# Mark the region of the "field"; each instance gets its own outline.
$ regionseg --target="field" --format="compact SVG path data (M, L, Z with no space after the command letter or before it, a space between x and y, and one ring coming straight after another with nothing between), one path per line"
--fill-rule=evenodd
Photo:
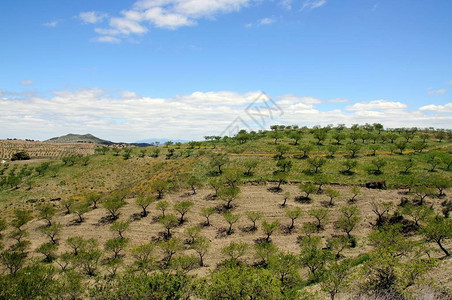
M95 144L73 143L66 144L45 142L28 141L18 140L0 140L0 159L11 159L12 155L20 151L26 151L32 159L52 158L59 159L72 155L89 155L94 154Z
M51 294L47 286L37 287L35 292L67 298L167 298L218 299L220 291L228 299L344 299L374 297L383 292L390 299L450 299L452 287L452 223L448 213L452 210L451 132L426 130L382 130L377 127L352 129L338 127L326 129L280 128L261 133L240 133L234 138L221 139L210 136L207 141L176 145L169 143L160 147L115 149L106 147L94 152L94 148L79 148L86 156L68 159L34 160L30 162L10 162L1 168L0 218L6 221L3 237L2 286L9 286L4 295L13 295L20 282L34 282L23 272L49 272L54 284L64 292ZM139 282L156 283L163 287L149 290L139 288ZM75 255L69 238L80 237L78 249L82 255ZM23 258L12 264L9 253L14 253ZM251 212L257 212L254 229ZM377 189L365 187L370 183L377 185ZM49 240L49 231L54 230L54 237ZM147 205L145 216L141 205ZM355 133L359 133L359 139L353 140ZM206 213L211 221L207 227ZM291 216L295 223L291 229Z

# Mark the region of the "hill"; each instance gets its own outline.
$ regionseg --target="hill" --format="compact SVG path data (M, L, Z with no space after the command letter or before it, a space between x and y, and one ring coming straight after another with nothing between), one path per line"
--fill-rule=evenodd
M66 134L68 135L57 137L55 137L48 140L45 142L62 143L89 143L106 145L110 145L114 144L113 142L101 139L90 134L81 135L79 134Z

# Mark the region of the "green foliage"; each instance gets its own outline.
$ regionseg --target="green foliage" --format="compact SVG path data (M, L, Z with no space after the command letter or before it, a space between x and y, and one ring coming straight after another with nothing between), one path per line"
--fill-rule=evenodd
M278 220L272 221L274 222L269 222L265 220L262 223L262 229L265 235L266 235L265 240L266 242L270 242L270 238L272 234L279 230L280 224Z
M167 214L167 215L159 217L158 222L167 230L166 233L166 238L168 239L172 236L171 233L171 229L174 228L179 225L179 221L175 215L171 214Z
M119 216L119 211L125 204L125 202L123 198L119 195L113 195L105 200L102 204L104 208L108 211L110 219L113 220L117 220Z
M281 289L279 281L274 278L269 270L260 269L256 269L249 267L241 266L237 267L225 268L213 273L203 292L201 293L200 297L207 299L279 299L281 298L280 289Z
M421 229L426 238L430 242L435 242L440 248L446 256L450 256L450 252L445 248L443 244L445 239L452 239L452 219L446 218L439 216L431 217L427 222L426 226Z
M127 231L130 225L130 222L128 221L115 221L114 223L110 225L110 230L115 232L118 234L118 238L124 238L124 232Z
M129 241L129 239L121 237L117 238L115 238L107 240L104 247L106 251L109 251L114 253L114 259L119 258L120 252L124 250L124 248L128 245Z
M194 203L190 201L182 201L180 202L179 202L174 205L174 210L180 214L179 223L179 224L183 224L185 220L184 217L190 210Z
M142 217L146 217L148 214L147 208L154 202L157 200L156 197L150 196L146 196L140 195L135 199L135 203L142 209L141 216Z
M240 217L241 216L237 214L233 214L229 211L227 211L223 213L223 216L225 220L228 224L229 226L226 233L230 236L233 232L232 226L239 221Z

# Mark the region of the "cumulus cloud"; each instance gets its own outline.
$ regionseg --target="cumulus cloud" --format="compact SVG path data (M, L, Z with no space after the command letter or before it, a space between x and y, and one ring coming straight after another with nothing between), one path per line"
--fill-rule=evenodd
M255 131L260 128L246 110L250 106L256 105L256 99L262 99L260 92L239 93L231 91L205 92L200 91L185 95L179 95L168 98L156 98L138 94L132 91L117 91L113 92L98 88L80 88L53 91L49 97L0 91L0 107L7 108L0 111L0 126L2 130L3 138L8 137L43 139L72 132L91 133L110 140L131 142L148 138L199 139L207 135L220 135L237 117ZM323 102L316 97L304 97L293 95L283 95L274 98L274 102L283 114L273 112L273 118L264 124L267 129L272 124L296 124L304 126L335 124L371 123L379 122L388 127L452 127L452 103L444 105L429 105L413 111L408 110L406 104L384 100L373 101L366 103L357 103L345 110L337 109L325 111L317 106Z
M446 93L447 91L446 89L442 88L440 89L428 89L427 93L430 95L442 95Z
M139 0L134 3L131 9L122 11L121 16L109 18L109 28L97 28L96 32L103 35L108 35L112 36L117 35L143 34L148 31L148 25L169 29L176 29L180 27L196 25L198 20L203 19L213 19L218 15L238 11L247 6L254 0Z
M379 110L388 110L399 109L403 109L407 107L407 105L400 102L396 102L385 100L376 100L368 102L356 103L354 105L346 107L347 110L354 111L360 111Z
M102 22L108 15L105 13L98 12L94 11L88 11L86 12L81 12L78 17L83 23L88 24L94 24Z
M19 82L21 83L19 84L24 85L30 85L34 83L32 80L24 80Z
M446 103L448 104L440 105L429 105L419 108L419 110L424 111L428 111L445 112L452 112L452 103Z

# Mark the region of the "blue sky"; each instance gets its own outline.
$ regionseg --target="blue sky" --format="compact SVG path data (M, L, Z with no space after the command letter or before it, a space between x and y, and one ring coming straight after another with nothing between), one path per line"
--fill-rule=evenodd
M452 127L452 17L452 2L447 0L160 0L121 1L18 0L2 2L0 13L0 32L2 39L0 54L0 114L1 138L11 137L45 139L70 132L91 133L114 140L132 141L152 137L165 138L199 139L206 135L219 134L263 90L279 104L286 114L270 122L306 125L347 123L384 122L388 127L405 126L424 126Z

